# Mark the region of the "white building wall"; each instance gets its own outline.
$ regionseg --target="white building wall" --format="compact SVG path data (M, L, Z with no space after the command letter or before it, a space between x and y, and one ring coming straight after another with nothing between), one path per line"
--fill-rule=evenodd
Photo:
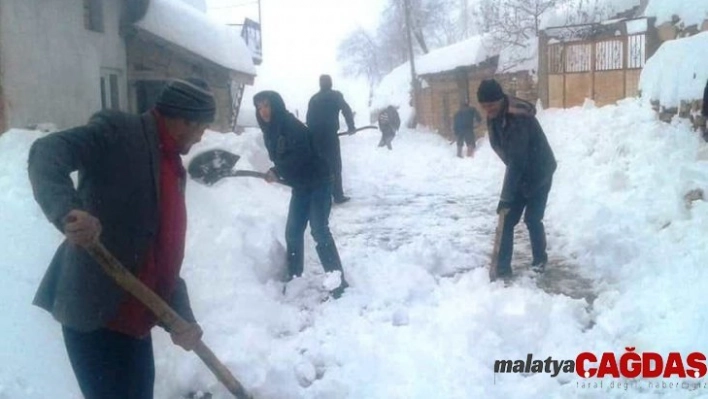
M86 123L91 114L101 109L100 75L102 68L108 68L119 72L121 77L119 81L121 109L127 110L126 57L125 43L118 33L122 1L103 0L104 32L96 32L85 29L83 0L0 0L0 83L2 87L8 127L24 127L39 123L53 123L62 129Z

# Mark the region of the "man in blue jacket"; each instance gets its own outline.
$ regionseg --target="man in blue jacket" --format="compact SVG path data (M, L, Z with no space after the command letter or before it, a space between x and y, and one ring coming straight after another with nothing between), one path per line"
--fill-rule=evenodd
M290 279L301 276L304 268L304 234L309 221L312 236L316 243L316 250L325 272L339 271L341 274L341 285L331 292L335 299L340 297L348 285L344 277L341 261L336 245L329 228L329 219L331 208L332 178L328 164L322 154L327 144L323 136L313 134L308 128L286 109L283 99L276 91L261 91L254 96L257 120L262 131L269 157L274 164L268 173L267 181L281 181L292 187L286 230L287 262Z

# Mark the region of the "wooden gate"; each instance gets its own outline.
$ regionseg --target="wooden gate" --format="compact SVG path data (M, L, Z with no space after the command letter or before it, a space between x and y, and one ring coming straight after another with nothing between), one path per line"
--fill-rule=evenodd
M646 60L646 35L642 33L601 39L549 44L547 48L549 106L563 108L582 105L586 98L593 99L599 106L613 103L623 98L637 96L639 76Z

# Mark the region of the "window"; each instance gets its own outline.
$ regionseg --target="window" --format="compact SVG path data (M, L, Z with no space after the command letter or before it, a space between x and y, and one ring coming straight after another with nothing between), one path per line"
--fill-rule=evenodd
M595 69L599 71L616 70L623 69L624 53L624 49L623 42L619 40L608 40L595 43L596 49L596 62Z
M634 69L643 67L645 63L646 51L646 39L644 34L639 35L632 35L628 37L628 68L632 68Z
M121 89L121 74L119 70L109 69L105 68L101 70L100 82L101 104L102 109L109 109L118 110L120 109Z
M553 44L548 46L548 51L549 73L552 74L558 74L564 72L563 58L563 44Z
M103 0L84 0L84 24L86 29L97 32L104 32L103 13Z
M580 44L574 44L566 46L565 71L568 72L587 72L591 71L591 44L585 43Z

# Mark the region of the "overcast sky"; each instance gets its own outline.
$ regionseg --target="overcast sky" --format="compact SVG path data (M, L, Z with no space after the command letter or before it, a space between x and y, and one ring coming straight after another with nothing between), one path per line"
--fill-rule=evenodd
M333 76L335 89L342 91L350 105L361 114L367 112L368 88L365 81L344 79L336 59L338 45L348 34L359 26L374 30L386 0L261 0L261 15L263 46L263 62L257 69L258 74L254 87L247 90L244 105L250 104L252 96L256 90L270 89L281 92L289 109L294 113L298 110L302 120L310 96L318 90L318 76L324 72ZM258 2L251 0L207 0L208 13L224 22L241 24L245 17L258 21Z

